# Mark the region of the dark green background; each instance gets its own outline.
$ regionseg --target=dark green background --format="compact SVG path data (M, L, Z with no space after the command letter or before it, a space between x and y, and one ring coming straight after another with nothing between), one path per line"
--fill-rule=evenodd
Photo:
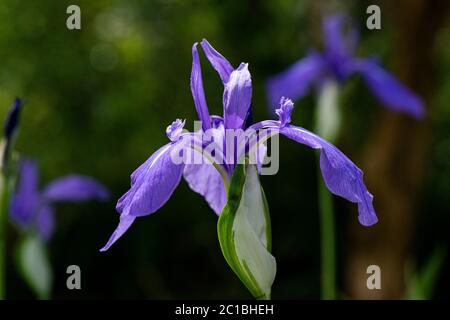
M26 100L16 150L38 161L42 186L58 176L70 173L80 173L94 176L110 188L113 198L107 203L62 204L57 206L57 230L49 245L55 277L53 298L250 298L249 294L229 269L220 251L216 230L217 217L200 196L192 192L183 181L165 206L152 216L138 219L129 232L106 253L98 252L119 222L114 202L129 188L129 174L167 140L164 129L176 118L186 118L188 129L197 118L189 87L192 44L206 37L235 67L241 62L249 62L253 83L253 113L256 121L268 118L264 87L267 77L283 69L304 55L310 47L321 46L320 19L311 13L312 1L203 1L161 0L32 1L2 0L0 4L0 120L4 118L13 98L18 95ZM278 263L278 271L272 294L273 298L319 298L319 231L315 176L316 170L314 151L281 138L280 172L275 176L263 176L262 181L271 210L273 229L273 251ZM447 22L434 58L438 78L433 85L433 140L419 215L413 258L420 266L439 243L448 243L450 220L450 89L450 26ZM339 147L356 159L365 142L367 123L373 122L380 107L356 76L345 86L343 111L345 130ZM365 30L367 1L348 1L346 7L331 1L324 5L325 9L344 8L350 12L361 29L360 55L377 54L384 63L392 56L392 20L382 18L382 31ZM345 271L346 235L349 218L356 221L355 209L336 197L339 268L339 284L342 289L342 275ZM34 298L32 293L18 275L12 257L17 238L17 232L11 223L8 234L9 256L7 294L9 298ZM208 103L212 113L220 114L223 88L217 75L202 56L203 75ZM296 104L293 123L311 129L315 99L310 95ZM66 266L78 264L82 271L82 291L66 290ZM81 7L82 30L72 32L66 28L66 7L75 3ZM448 298L449 282L447 259L435 296Z

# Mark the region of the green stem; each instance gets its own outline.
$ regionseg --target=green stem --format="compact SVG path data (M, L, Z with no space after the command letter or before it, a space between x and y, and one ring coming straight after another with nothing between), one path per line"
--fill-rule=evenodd
M327 188L322 178L320 170L318 171L318 196L320 216L321 253L321 298L324 300L332 300L336 298L336 264L335 243L334 216L332 195Z
M324 183L320 170L318 168L318 202L320 214L321 260L321 298L324 300L331 300L336 299L336 261L335 238L335 227L333 201L332 195ZM326 81L323 85L319 93L318 100L318 105L316 110L315 129L316 133L334 144L339 134L340 124L340 115L338 101L339 88L334 81ZM318 158L318 167L320 167L320 155Z

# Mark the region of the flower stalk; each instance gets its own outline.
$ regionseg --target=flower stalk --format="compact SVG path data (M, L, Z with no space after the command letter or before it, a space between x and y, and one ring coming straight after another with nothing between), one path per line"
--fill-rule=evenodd
M320 169L317 170L318 178L318 201L320 225L321 269L321 298L324 300L334 300L336 297L336 261L335 238L335 223L333 201L332 195L328 190L322 178ZM329 141L335 143L339 135L341 119L338 103L339 95L339 91L338 84L334 81L329 80L324 83L319 90L318 95L318 105L316 109L315 130L320 135ZM317 153L318 164L320 167L320 157Z

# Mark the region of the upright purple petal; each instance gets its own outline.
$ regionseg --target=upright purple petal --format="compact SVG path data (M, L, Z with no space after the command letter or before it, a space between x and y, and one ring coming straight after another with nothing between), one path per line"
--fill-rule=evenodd
M339 58L347 54L347 49L345 45L346 41L345 36L343 33L343 24L345 20L345 16L341 13L337 13L326 17L323 20L323 37L326 51L329 55L334 57Z
M202 78L201 67L198 53L197 48L197 43L195 43L192 48L192 53L193 59L190 84L195 106L200 120L202 122L202 126L203 130L207 130L211 126L211 121L206 100L204 91Z
M228 81L225 86L223 102L224 104L224 113L225 129L236 129L243 128L247 114L251 104L252 92L252 87L251 76L248 68L248 64L242 63L239 68L232 72Z
M324 62L322 56L318 54L311 54L302 59L297 62L281 73L270 78L267 83L267 92L271 111L277 106L282 96L290 97L295 100L300 98L309 92L311 86L320 76L323 72L324 68Z
M226 202L226 193L223 179L215 167L206 159L204 159L204 163L200 164L190 164L185 166L183 175L190 188L204 197L207 202L217 215L220 215Z
M217 71L223 83L226 84L229 80L229 78L234 69L232 65L228 61L227 59L223 57L220 53L213 48L206 39L202 39L201 45L204 51L206 56L215 70Z
M110 192L101 184L94 179L90 177L79 175L69 175L56 179L47 185L43 192L44 199L51 201L72 201L76 202L89 200L92 199L107 200Z
M323 21L323 34L325 45L324 57L328 63L329 70L331 71L333 76L338 80L345 80L350 74L349 65L354 58L356 53L356 49L358 41L358 30L351 24L349 28L345 28L345 22L350 21L350 19L346 14L338 13L333 15L325 17Z
M373 93L380 101L384 105L392 110L406 113L416 118L422 118L425 114L425 109L422 100L409 89L398 81L394 76L385 70L374 61L370 59L356 61L355 70L359 72L363 78L366 84Z
M38 234L42 240L46 241L50 239L54 232L55 224L54 209L49 205L44 204L37 212L36 220L35 222Z
M35 216L37 207L40 202L40 196L38 192L38 174L36 165L33 161L24 159L20 162L19 182L16 191L13 195L10 204L10 215L13 221L20 225L22 227L26 227L31 223L32 223Z

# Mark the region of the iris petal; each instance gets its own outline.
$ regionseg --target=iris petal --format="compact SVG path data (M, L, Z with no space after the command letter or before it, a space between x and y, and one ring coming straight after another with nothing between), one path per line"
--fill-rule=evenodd
M229 80L230 75L234 70L233 66L229 63L227 59L222 56L219 52L214 49L206 39L202 39L201 45L204 51L206 56L215 70L217 71L223 83L226 84Z
M211 121L205 96L202 78L200 61L197 49L197 43L195 43L192 48L192 53L193 59L192 66L190 83L192 95L194 100L195 107L197 111L199 118L201 121L203 130L207 130L211 126Z
M167 144L159 149L138 168L131 176L132 187L118 200L116 208L121 215L119 224L106 245L100 251L105 251L124 234L134 221L135 217L148 215L156 211L166 203L179 183L181 178L184 165L181 161L179 163L173 159L174 153L179 151L184 142L182 139L176 142Z
M379 99L381 103L392 110L406 113L416 118L422 118L425 113L425 109L423 103L419 97L415 95L412 91L402 84L391 74L385 70L374 61L369 59L364 59L357 62L355 66L355 70L360 73L367 85L375 96Z
M49 205L43 205L38 211L36 219L36 225L38 233L41 239L45 241L49 240L52 235L54 231L55 225L55 221L54 212L53 208Z
M79 175L70 175L56 179L52 182L44 189L43 194L44 199L51 201L73 201L77 202L92 199L107 200L109 196L109 191L101 184L94 179L90 177Z
M375 211L372 204L373 197L368 191L363 181L363 172L348 158L338 149L332 144L322 138L307 130L299 127L288 124L280 128L280 121L263 121L264 126L257 126L262 129L270 129L273 134L279 133L297 142L308 146L314 149L320 149L320 165L323 178L327 187L332 193L342 197L358 205L359 216L358 217L360 223L365 226L370 226L374 224L378 221Z
M230 78L225 87L223 102L224 104L224 113L225 129L236 129L243 128L246 117L251 104L252 92L252 85L250 72L248 70L248 64L242 63L239 68L231 73Z
M107 250L129 229L136 218L136 217L124 214L120 216L120 221L118 226L111 236L107 243L104 247L100 249L101 253Z
M223 180L220 174L214 166L206 159L204 159L204 163L200 164L190 164L185 166L183 175L189 186L192 190L202 195L217 215L221 213L226 201L226 193Z
M21 161L20 166L19 180L18 187L11 200L10 209L10 214L13 221L14 221L22 227L26 227L33 222L35 210L39 204L40 200L40 196L38 192L38 174L36 165L33 161L25 159Z
M313 82L319 78L324 68L324 62L322 56L318 54L311 54L297 62L281 73L272 77L267 83L267 88L268 98L271 111L277 106L281 97L285 96L294 99L300 98L308 93Z

